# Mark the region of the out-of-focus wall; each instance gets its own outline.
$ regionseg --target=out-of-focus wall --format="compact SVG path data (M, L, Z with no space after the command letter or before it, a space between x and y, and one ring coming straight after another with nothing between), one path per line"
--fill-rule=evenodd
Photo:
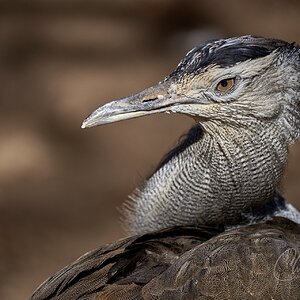
M0 5L0 142L0 299L26 299L43 280L85 252L123 236L117 208L131 191L151 172L164 153L175 144L178 138L193 122L184 116L156 116L119 123L88 130L80 130L81 122L91 111L106 101L136 92L159 81L174 68L183 54L192 47L207 39L234 35L251 34L275 37L300 43L300 1L247 1L229 0L225 1L151 0L137 1L81 0L33 0L29 1L1 0ZM291 161L286 177L285 194L300 208L300 145L295 145L291 152Z

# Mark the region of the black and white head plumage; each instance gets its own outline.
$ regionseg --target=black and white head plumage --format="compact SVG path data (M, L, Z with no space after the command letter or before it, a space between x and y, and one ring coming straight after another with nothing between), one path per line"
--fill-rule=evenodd
M179 64L173 73L171 73L170 77L176 76L180 76L188 74L196 74L206 68L213 65L217 65L225 68L250 59L254 59L266 56L274 51L284 47L293 47L293 45L284 41L275 39L251 36L252 35L223 39L213 40L203 43L189 51Z

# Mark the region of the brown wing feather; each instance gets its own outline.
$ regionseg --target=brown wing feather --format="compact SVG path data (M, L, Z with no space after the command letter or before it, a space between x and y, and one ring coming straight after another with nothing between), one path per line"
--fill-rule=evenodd
M222 299L300 299L300 226L288 220L281 218L276 218L264 224L258 224L239 228L221 233L222 230L205 227L177 227L141 236L128 238L88 253L46 281L32 296L32 300L51 299L125 299Z

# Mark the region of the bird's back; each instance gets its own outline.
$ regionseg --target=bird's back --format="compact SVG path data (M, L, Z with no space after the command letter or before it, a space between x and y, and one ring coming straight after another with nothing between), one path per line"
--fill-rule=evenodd
M256 224L225 231L204 226L195 227L191 226L177 227L144 235L132 237L90 252L62 270L42 284L32 297L32 300L53 299L125 299L245 299L300 299L300 226L286 219L277 217L263 224Z

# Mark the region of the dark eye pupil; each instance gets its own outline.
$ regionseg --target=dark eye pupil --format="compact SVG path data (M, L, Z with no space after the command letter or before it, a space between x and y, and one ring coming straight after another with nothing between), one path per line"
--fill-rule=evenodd
M228 83L228 81L226 80L222 80L220 83L222 87L227 87Z
M233 78L226 78L228 79L224 79L220 81L216 87L216 90L219 92L223 93L227 92L233 87L235 83L235 79Z

